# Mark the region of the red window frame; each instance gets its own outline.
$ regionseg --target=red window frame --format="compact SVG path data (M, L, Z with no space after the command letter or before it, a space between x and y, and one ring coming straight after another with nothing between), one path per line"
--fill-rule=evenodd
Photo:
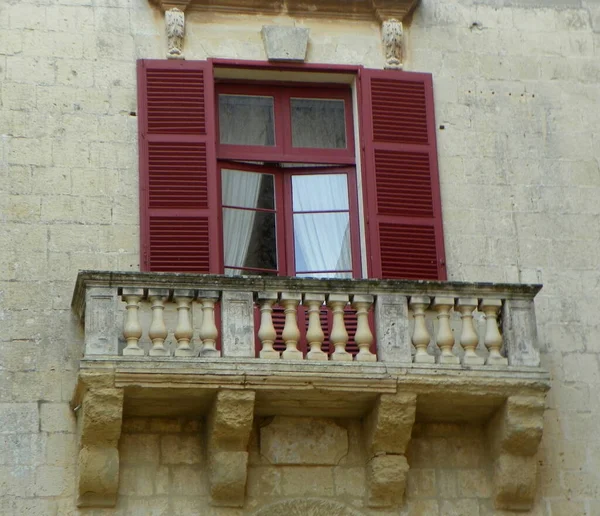
M355 168L346 166L320 167L312 167L304 169L290 168L283 168L271 165L252 165L229 160L219 160L218 164L219 182L219 199L222 199L222 193L221 170L226 169L270 174L274 175L277 250L277 275L284 276L293 276L297 275L295 260L292 196L292 177L296 175L310 175L316 173L344 174L347 178L349 203L348 208L350 228L350 243L352 266L350 271L353 279L362 277L361 270L359 227L358 204L358 195ZM221 210L218 217L222 228L222 215L224 206L221 201ZM220 245L222 250L224 245L223 231L220 231ZM255 272L261 272L257 268ZM225 262L222 269L226 267Z
M339 164L354 164L356 160L354 135L352 95L350 85L330 84L317 84L280 83L216 82L215 87L215 113L218 159L282 162L291 162ZM254 95L274 98L275 146L269 146L220 144L219 139L220 132L218 108L218 98L220 94ZM343 100L345 105L346 149L326 149L293 147L291 139L291 117L290 98L295 98Z
M352 278L362 278L359 219L358 187L357 183L352 94L349 84L304 84L284 82L217 81L215 85L215 120L216 124L219 195L221 206L219 213L219 227L223 227L223 216L221 170L226 167L235 170L273 174L275 178L276 231L278 275L291 276L296 275L293 223L292 194L292 176L320 173L346 174L348 186L351 256L352 264L350 273ZM220 144L220 139L218 94L253 95L274 98L275 146ZM343 99L345 108L346 149L301 148L292 146L291 129L291 108L290 102L291 98ZM300 168L278 167L278 163L316 164L314 167ZM262 161L276 165L258 165L242 163L244 161ZM220 248L224 249L224 235L220 231ZM222 252L222 270L226 269Z

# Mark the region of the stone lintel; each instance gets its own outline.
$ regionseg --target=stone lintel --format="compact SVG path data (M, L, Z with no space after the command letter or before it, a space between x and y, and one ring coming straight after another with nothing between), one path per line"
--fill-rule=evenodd
M121 431L124 393L122 389L104 387L100 388L89 389L83 393L82 399L78 409L78 423L80 448L78 458L77 481L78 507L112 507L116 505L119 480L119 460L118 443Z
M496 508L506 510L527 510L532 509L535 497L537 470L536 454L542 437L544 407L545 409L544 394L527 396L517 395L509 397L488 424L488 432L489 444L494 462L493 472L494 500Z
M207 451L209 470L209 481L212 504L216 506L240 507L244 505L247 472L248 454L247 448L253 421L255 395L254 391L226 390L220 390L217 394L211 410L208 416L208 428Z
M365 448L367 453L367 461L368 505L372 507L392 507L400 505L403 501L406 484L406 477L409 468L405 455L406 449L411 437L412 429L415 420L417 396L413 393L402 393L392 394L383 394L379 396L373 409L364 421Z

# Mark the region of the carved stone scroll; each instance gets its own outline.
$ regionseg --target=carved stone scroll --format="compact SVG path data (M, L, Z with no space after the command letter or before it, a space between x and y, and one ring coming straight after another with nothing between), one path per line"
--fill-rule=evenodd
M416 413L416 395L411 393L380 395L374 408L365 421L364 425L365 445L367 457L368 506L380 508L389 507L396 507L402 504L403 500L409 466L405 456L406 449L410 440Z
M543 431L544 395L538 396L510 396L488 424L488 435L494 463L494 477L493 481L495 506L499 509L524 511L532 509L535 497L537 469L536 455Z
M165 11L165 19L168 43L167 59L184 59L183 48L185 32L185 15L183 11L175 7Z
M404 46L403 41L404 37L403 28L403 24L395 18L391 18L382 22L382 39L385 55L385 69L402 69L403 65L403 60Z
M105 387L89 389L85 393L79 410L80 448L78 459L78 499L77 503L79 507L112 507L116 505L119 479L119 460L118 443L121 432L123 401L123 389Z
M210 492L212 499L212 504L216 506L242 507L244 503L247 472L248 453L247 449L253 420L255 395L254 391L221 390L217 394L214 404L208 418L208 429L207 452L208 456Z

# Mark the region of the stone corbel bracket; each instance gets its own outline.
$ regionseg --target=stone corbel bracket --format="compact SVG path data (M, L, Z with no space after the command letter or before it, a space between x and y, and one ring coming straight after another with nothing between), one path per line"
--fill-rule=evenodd
M535 495L537 468L536 454L542 437L543 427L543 418L545 403L543 395L535 396L510 396L488 424L488 435L490 447L492 453L494 477L493 481L494 491L494 501L497 509L520 511L530 510L533 506Z
M247 474L248 454L247 450L253 421L254 412L255 392L246 390L220 390L217 394L212 408L208 417L207 432L207 453L208 459L210 492L213 506L242 507L244 503Z
M412 428L415 420L417 395L412 393L400 393L396 394L383 394L379 395L376 405L364 421L365 448L367 453L367 473L368 493L367 506L375 508L399 507L403 501L409 467L405 454L409 442L411 438Z
M95 376L91 375L85 379L81 390L76 398L79 404L77 409L79 441L80 447L78 458L78 471L77 475L78 493L77 506L82 507L112 507L116 505L119 480L119 458L118 443L121 433L123 406L123 389L114 388L113 378L106 375Z
M381 30L382 34L382 41L385 57L385 69L403 69L404 53L404 36L403 23L394 18L390 18L382 22Z
M183 49L185 32L185 15L184 11L178 7L171 7L165 10L165 21L168 43L167 59L184 59Z

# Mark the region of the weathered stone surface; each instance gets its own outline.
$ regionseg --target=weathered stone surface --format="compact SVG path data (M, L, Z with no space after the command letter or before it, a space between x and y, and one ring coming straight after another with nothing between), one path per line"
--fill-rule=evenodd
M222 390L218 392L208 419L208 429L207 450L209 469L208 473L212 505L238 507L244 506L245 491L247 475L248 453L247 449L253 422L255 392L251 391Z
M309 29L297 27L269 25L270 26L263 26L261 32L267 57L270 61L299 61L301 62L305 60L309 34Z
M78 486L79 494L78 505L82 507L111 507L116 504L119 481L119 454L117 448L108 446L98 446L90 445L82 448L79 454L78 465L79 482Z
M85 324L85 355L100 355L117 356L119 352L119 338L122 333L122 315L119 311L119 301L116 288L97 287L89 289L86 293Z
M213 505L233 507L242 507L244 503L247 472L248 453L244 451L210 451L209 468L209 476L210 492Z
M534 305L532 300L507 300L504 305L503 312L503 331L507 348L507 354L510 365L519 365L537 367L540 365L540 358L537 329Z
M377 352L378 360L389 362L399 362L408 363L412 362L407 300L406 296L394 294L379 294L375 306L375 321L377 340Z
M545 406L544 397L526 396L512 396L507 401L504 406L490 423L489 428L491 438L497 453L508 453L516 455L527 456L535 455L542 436L543 428L543 415Z
M260 429L260 450L262 455L273 464L336 465L343 456L348 453L348 435L346 429L339 426L332 420L317 418L305 418L275 417L272 422Z
M121 429L123 398L123 391L119 389L104 389L100 390L91 390L86 393L79 414L80 419L81 446L94 445L101 443L105 443L111 445L116 445L120 436Z
M221 331L222 353L224 357L255 357L254 340L254 319L253 315L254 305L253 295L251 291L245 292L226 292L222 293L222 316Z
M335 501L330 501L319 499L309 499L303 498L289 500L273 503L261 508L253 514L256 516L362 516L361 512Z
M367 465L368 497L368 507L393 507L401 504L403 499L409 467L407 460L403 455L380 455L372 458Z
M492 420L488 424L488 435L494 461L494 476L493 480L495 504L497 508L513 510L527 510L531 508L535 498L535 491L537 472L537 462L535 457L542 436L544 407L544 396L514 396L509 398Z
M494 501L496 508L500 509L520 511L529 510L534 503L537 471L537 462L535 457L529 456L525 457L507 454L503 454L495 461L494 468L494 479L492 484L494 489Z
M115 505L119 482L119 458L118 443L121 432L123 403L123 393L122 389L106 388L105 389L89 390L85 393L78 415L79 419L78 425L80 434L80 448L78 460L78 507L110 507Z
M381 394L371 413L365 421L364 428L367 453L369 457L382 453L404 454L407 445L410 440L416 412L416 395L411 393L402 393L398 394Z
M236 451L246 449L252 424L255 393L251 391L220 390L217 394L212 413L209 420L211 441L212 445L219 449Z

